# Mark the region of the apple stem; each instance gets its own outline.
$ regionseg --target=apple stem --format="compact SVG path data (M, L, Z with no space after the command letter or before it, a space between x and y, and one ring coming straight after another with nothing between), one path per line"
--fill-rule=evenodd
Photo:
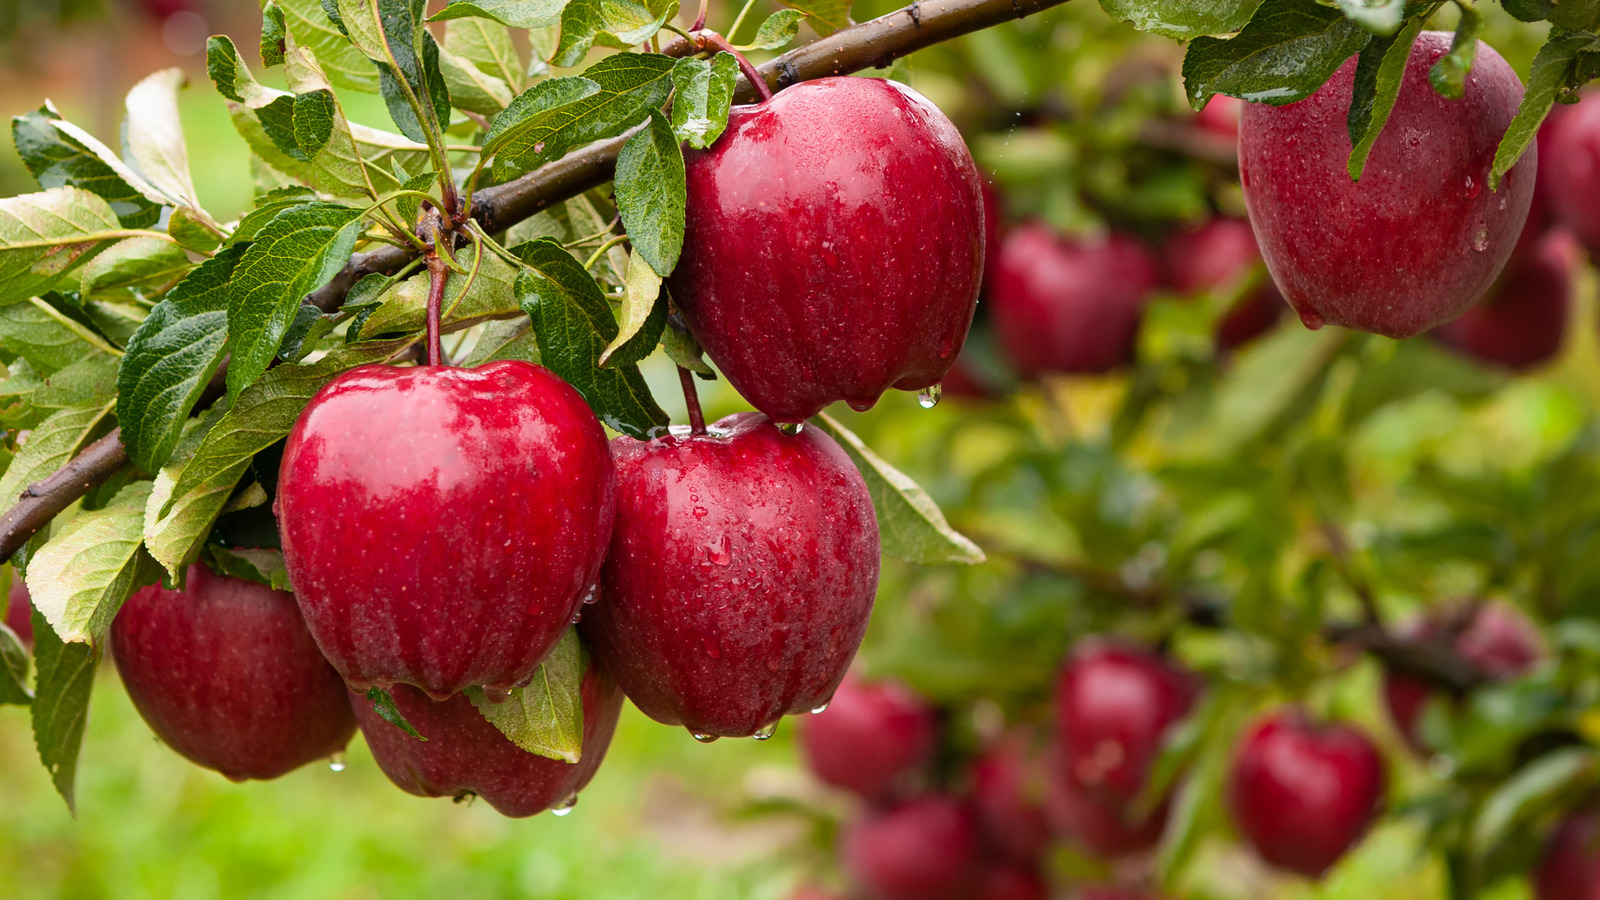
M427 262L430 279L430 285L426 309L426 328L427 362L430 366L442 365L443 359L440 330L441 326L441 309L449 272L448 263L435 251L430 252Z
M686 368L679 366L678 370L691 426L691 435L700 436L707 434L707 429L702 409L700 405L693 374Z
M708 0L700 0L699 8L697 17L689 30L691 32L699 31L704 27L707 16L708 6Z
M700 31L696 33L702 47L709 47L731 54L736 60L745 77L760 94L763 102L771 101L773 94L771 89L756 67L738 50L721 35L710 31Z

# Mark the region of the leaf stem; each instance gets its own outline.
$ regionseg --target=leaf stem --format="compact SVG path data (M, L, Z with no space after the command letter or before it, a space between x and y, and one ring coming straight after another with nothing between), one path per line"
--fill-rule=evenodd
M678 365L678 370L690 422L692 435L702 436L708 433L702 409L700 405L693 374L686 368Z
M726 32L727 39L731 42L749 13L750 13L757 1L758 0L747 0L732 24Z
M628 240L628 236L626 234L619 235L607 241L594 251L594 252L584 264L584 269L591 269L603 254L610 249L623 241Z
M704 27L707 16L708 0L700 0L698 12L697 16L689 30L692 32L701 30Z
M746 78L761 96L761 103L772 100L773 92L757 68L736 48L722 36L714 32L701 31L697 34L702 46L708 46L720 51L730 53L736 60Z

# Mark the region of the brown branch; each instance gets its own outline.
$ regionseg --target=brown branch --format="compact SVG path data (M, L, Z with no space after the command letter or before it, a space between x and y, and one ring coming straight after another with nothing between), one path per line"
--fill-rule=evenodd
M120 441L120 427L88 446L61 469L45 479L28 486L22 494L19 502L0 517L0 559L8 559L59 513L116 474L128 461L127 453Z

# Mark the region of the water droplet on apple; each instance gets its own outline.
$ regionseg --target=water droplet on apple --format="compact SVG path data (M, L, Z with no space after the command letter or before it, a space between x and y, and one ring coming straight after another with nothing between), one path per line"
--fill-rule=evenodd
M774 720L758 729L753 735L754 739L758 741L765 741L771 738L775 733L779 725L780 720Z
M710 513L708 509L702 506L697 506L693 508L693 514L696 519L703 518Z
M599 584L595 583L589 587L583 598L583 604L593 604L597 602L599 598Z
M872 408L875 404L875 400L849 399L846 403L850 408L858 412L864 412Z
M577 612L575 612L570 621L573 626L581 623L582 613L581 609Z
M936 383L922 389L918 395L918 402L921 407L925 409L931 409L937 406L942 397L942 384Z
M337 773L346 770L345 754L342 752L338 752L329 757L329 766L330 770Z
M709 636L704 636L701 640L702 647L710 658L714 660L720 659L721 655L719 643L713 638Z
M804 423L781 423L777 426L782 433L789 435L797 435L803 432Z
M691 731L692 737L697 741L704 744L712 743L718 740L718 736Z
M1481 183L1477 181L1469 175L1465 178L1466 196L1468 200L1475 199L1481 192Z
M729 538L724 534L707 546L707 555L711 563L718 566L728 566L731 561L731 554Z
M1488 243L1487 223L1481 220L1474 235L1472 246L1475 251L1481 252L1487 249Z
M820 714L826 711L829 707L831 703L831 697L830 699L811 709L810 712L813 714Z
M558 817L563 817L571 813L577 804L579 799L577 793L574 793L569 796L554 806L551 810L552 814Z
M510 690L505 688L486 686L482 687L486 698L493 703L502 703L509 699L510 695Z

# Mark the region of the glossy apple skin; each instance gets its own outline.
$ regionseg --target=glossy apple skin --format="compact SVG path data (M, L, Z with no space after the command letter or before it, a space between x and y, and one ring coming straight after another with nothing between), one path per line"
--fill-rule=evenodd
M1135 645L1094 638L1080 643L1058 675L1054 692L1058 775L1109 803L1126 804L1135 799L1143 788L1167 730L1187 715L1200 693L1198 679L1158 655Z
M1049 841L1049 825L1044 806L1046 772L1041 759L1036 756L1024 734L1016 733L1005 737L973 762L970 771L972 800L987 838L994 847L1011 859L1026 862L1036 860L1047 848Z
M1074 240L1056 236L1047 226L1034 222L1014 229L1003 241L994 263L990 313L998 344L1021 374L1031 378L1048 373L1089 374L1107 372L1131 362L1144 306L1159 280L1155 261L1137 240L1119 233L1097 239Z
M1049 886L1035 867L1013 863L1003 863L991 867L984 877L979 900L1049 900Z
M1127 803L1109 800L1088 790L1069 778L1053 777L1049 781L1046 806L1050 822L1056 832L1089 854L1105 859L1115 859L1148 851L1159 843L1170 812L1170 796L1146 817L1138 818Z
M1518 241L1533 194L1538 154L1531 149L1492 192L1487 183L1496 149L1524 94L1516 75L1499 54L1482 42L1462 101L1441 98L1429 85L1428 70L1449 49L1451 34L1423 31L1414 44L1392 114L1373 147L1360 182L1351 182L1346 167L1350 146L1346 121L1356 64L1354 56L1312 97L1283 107L1247 103L1240 124L1240 176L1247 208L1266 263L1279 288L1309 329L1331 324L1398 338L1415 335L1455 318L1488 290Z
M1592 812L1576 812L1565 817L1547 839L1541 860L1533 875L1533 891L1535 900L1591 900L1600 895L1600 817Z
M848 677L839 685L826 711L801 718L798 728L801 756L812 773L822 782L851 791L864 798L874 799L890 795L931 758L937 742L938 724L934 710L919 696L899 682L883 681L868 684Z
M32 607L30 594L20 573L14 573L8 593L8 602L5 623L18 637L26 648L31 648L33 644Z
M618 474L617 525L603 573L601 601L585 611L580 628L601 661L640 710L659 722L682 725L701 736L748 736L790 714L808 712L830 701L863 638L875 594L881 560L875 514L864 481L838 443L814 426L786 435L764 415L744 412L721 420L705 435L674 434L646 442L620 436L611 443Z
M396 685L392 693L397 709L427 741L418 741L381 717L364 696L350 692L349 700L375 761L395 785L416 796L453 798L474 793L501 814L513 818L527 817L555 807L573 797L590 782L602 762L617 725L623 701L621 689L591 657L579 687L584 716L582 751L579 762L574 764L523 751L486 720L465 694L436 702L411 686Z
M1450 646L1494 681L1510 680L1526 673L1546 656L1543 638L1536 625L1512 605L1497 601L1483 605L1471 621L1457 633ZM1427 684L1393 671L1385 671L1384 696L1392 720L1410 745L1420 752L1428 752L1420 732L1421 718L1428 703L1438 695ZM1415 642L1441 640L1448 634L1451 621L1460 611L1446 606L1438 615L1414 620L1403 629L1405 637Z
M342 374L313 397L287 439L276 502L285 560L308 626L329 659L355 690L409 683L439 700L474 684L505 690L527 681L570 623L599 572L615 516L615 476L603 429L578 393L546 368L512 360L473 368L364 366Z
M1179 231L1168 239L1164 254L1169 284L1181 294L1227 289L1262 261L1252 230L1246 221L1217 216L1196 227ZM1270 330L1288 307L1274 284L1268 279L1260 288L1239 299L1217 325L1216 342L1221 350L1233 350Z
M985 874L981 862L981 844L976 820L971 810L957 800L941 795L927 795L890 809L870 811L845 831L840 845L843 867L864 897L874 900L970 900L977 894Z
M1250 728L1235 751L1226 792L1227 805L1238 832L1268 864L1312 878L1320 878L1365 834L1382 807L1387 781L1385 764L1371 740L1359 730L1344 724L1314 722L1296 710L1282 710L1263 717Z
M201 564L189 567L184 591L169 590L156 583L134 593L119 610L110 629L111 652L122 681L136 709L161 740L184 757L236 781L275 778L305 764L341 752L356 729L340 677L322 655L305 626L293 595L256 583L214 574Z
M689 214L682 255L669 287L693 335L730 382L754 407L780 422L801 422L840 399L865 410L888 388L915 390L938 383L957 357L973 317L984 259L985 226L979 174L956 127L930 102L904 85L879 79L836 77L795 84L761 105L733 107L726 133L707 151L686 151Z
M1600 194L1600 100L1591 94L1574 106L1556 106L1551 115L1560 117L1540 133L1541 166L1549 165L1548 181L1555 189L1550 192L1549 199L1555 218L1572 230L1591 253L1600 253L1600 211L1593 199Z
M1524 371L1548 363L1558 355L1566 334L1581 251L1572 236L1565 230L1548 231L1522 260L1513 259L1492 291L1461 316L1431 333L1439 342L1472 359L1512 371Z

